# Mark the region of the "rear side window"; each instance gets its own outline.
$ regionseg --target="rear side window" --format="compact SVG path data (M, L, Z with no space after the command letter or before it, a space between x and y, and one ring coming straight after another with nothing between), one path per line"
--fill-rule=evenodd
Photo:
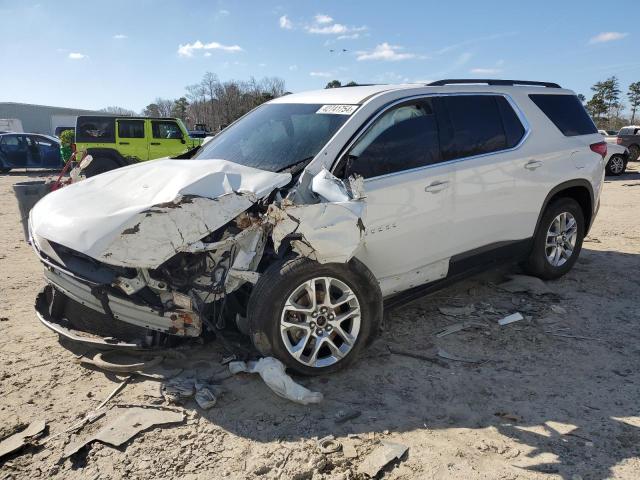
M455 95L439 97L436 100L440 129L440 141L443 160L448 160L467 157L499 151L515 146L520 140L524 134L524 128L511 107L504 97L492 95Z
M153 138L162 139L182 139L183 137L182 133L176 122L170 121L152 121L152 128Z
M555 125L565 136L577 136L597 133L597 128L585 110L579 99L574 95L533 94L529 95L529 97Z
M355 174L370 178L420 167L440 162L441 158L439 148L438 127L435 115L430 101L424 101L402 105L391 110L382 115L367 131L358 141L350 151L347 158L345 168L346 177Z
M115 142L115 119L112 117L78 117L76 132L76 142L107 142L111 143Z
M144 129L144 120L118 120L118 138L145 138Z

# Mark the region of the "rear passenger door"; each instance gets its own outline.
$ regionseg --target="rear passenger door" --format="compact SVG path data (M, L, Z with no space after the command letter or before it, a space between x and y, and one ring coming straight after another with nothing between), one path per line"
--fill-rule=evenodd
M345 167L342 176L361 175L365 178L366 210L364 219L365 239L362 247L356 254L371 270L379 281L384 295L388 295L444 277L447 273L451 242L452 174L454 166L441 164L437 122L430 99L419 99L392 107L378 117L353 144L342 159Z
M525 137L525 128L512 106L504 96L488 94L472 95L462 94L438 97L435 102L440 124L440 138L443 160L453 162L455 166L455 195L453 199L453 212L449 227L451 235L450 240L455 245L456 254L464 254L483 247L497 246L499 242L524 239L527 229L518 216L526 207L527 199L519 193L516 187L516 180L526 161L517 147Z
M152 133L149 145L149 159L154 159L164 157L177 155L181 153L185 150L186 139L183 138L183 134L177 122L172 120L151 120Z
M117 119L116 124L116 141L118 146L118 150L122 156L135 161L141 161L148 160L149 156L149 147L145 135L145 120L135 119Z

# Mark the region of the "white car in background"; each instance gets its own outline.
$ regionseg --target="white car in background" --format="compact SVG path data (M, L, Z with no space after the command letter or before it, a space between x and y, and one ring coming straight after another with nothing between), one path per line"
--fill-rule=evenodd
M618 176L623 174L626 170L627 164L629 160L629 152L627 148L615 143L615 137L613 137L614 143L607 142L607 154L605 158L605 170L607 175Z
M77 341L127 347L166 347L179 338L197 337L232 322L248 334L260 354L277 358L303 375L330 373L351 363L379 331L384 306L405 302L497 263L521 261L528 272L545 279L559 278L572 268L599 207L607 146L575 94L552 83L504 80L444 80L429 84L357 86L285 95L256 108L211 139L191 158L143 162L101 174L46 195L30 212L30 229L33 246L45 267L46 285L35 303L40 321L61 335Z

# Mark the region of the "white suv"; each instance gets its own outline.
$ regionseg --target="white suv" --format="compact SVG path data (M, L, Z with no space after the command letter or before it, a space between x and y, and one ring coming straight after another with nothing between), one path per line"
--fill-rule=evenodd
M496 80L448 80L425 85L379 85L342 88L287 95L260 106L234 123L189 157L146 162L108 172L51 193L38 203L29 216L32 242L44 265L47 284L37 299L38 316L46 326L74 340L128 347L166 346L179 337L197 337L232 322L249 335L260 354L275 356L304 375L331 372L350 363L377 332L385 305L404 301L501 261L522 261L529 272L547 280L563 275L576 263L584 238L596 214L604 176L605 143L574 93L551 83Z

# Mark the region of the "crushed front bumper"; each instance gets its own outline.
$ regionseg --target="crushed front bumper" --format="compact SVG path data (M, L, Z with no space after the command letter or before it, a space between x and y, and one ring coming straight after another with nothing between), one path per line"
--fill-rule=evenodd
M141 347L149 343L155 332L182 337L198 337L202 331L202 320L196 312L177 308L172 310L162 311L117 295L105 288L97 288L92 285L48 265L45 269L45 279L48 285L36 300L36 310L40 321L46 326L64 337L77 342L107 345L121 344L126 347Z

